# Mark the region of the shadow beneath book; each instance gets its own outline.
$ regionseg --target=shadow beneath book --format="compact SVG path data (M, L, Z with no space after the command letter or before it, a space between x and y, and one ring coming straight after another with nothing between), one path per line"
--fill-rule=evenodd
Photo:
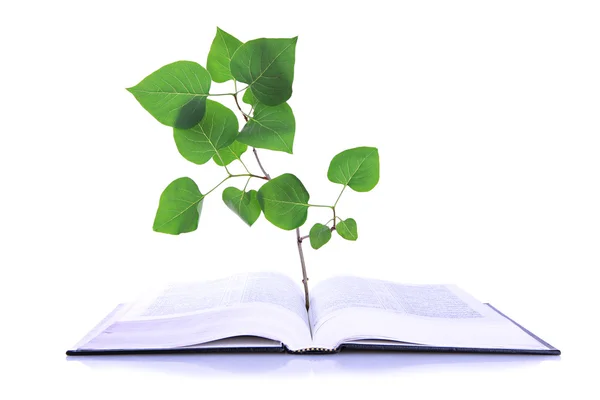
M135 355L87 356L67 357L68 362L80 363L92 369L121 371L125 369L130 370L151 371L169 374L192 376L221 375L225 373L248 375L262 374L266 372L285 375L356 373L364 374L401 373L409 374L438 372L450 369L455 370L473 371L521 368L529 368L543 363L560 362L560 357L548 356L465 354L436 354L385 352L364 352L348 351L343 353L328 355L296 355L275 353L251 354L191 354L169 355Z

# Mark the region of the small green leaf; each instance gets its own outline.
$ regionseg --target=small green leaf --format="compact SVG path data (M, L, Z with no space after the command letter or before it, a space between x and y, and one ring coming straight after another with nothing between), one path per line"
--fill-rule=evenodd
M230 68L231 59L236 50L242 45L241 41L217 27L217 32L209 51L207 61L207 69L210 73L213 81L221 83L233 79Z
M211 86L211 77L207 70L197 63L188 61L179 61L164 66L146 77L135 86L127 89L150 114L164 125L184 129L190 128L197 124L205 115L206 101Z
M295 133L295 119L291 107L286 103L271 107L260 103L256 105L253 115L245 125L240 133L237 140L241 142L254 147L286 152L291 154L293 150L293 144Z
M226 147L218 150L218 154L213 155L213 160L217 165L222 166L228 165L235 160L240 160L241 155L246 151L248 146L245 144L235 141L233 143Z
M339 222L336 226L336 230L341 237L347 240L355 241L358 237L357 229L357 225L355 220L351 218Z
M213 156L217 155L219 150L225 148L234 142L238 133L239 126L237 117L231 110L216 101L208 100L206 107L206 117L195 126L189 129L174 129L174 137L178 150L183 157L192 162L198 164L203 164L210 160Z
M291 174L283 174L265 183L258 191L258 200L261 207L267 220L279 228L286 230L291 230L299 227L303 225L307 218L309 204L308 203L310 196L304 186L298 178Z
M258 102L253 94L251 90L251 88L249 88L245 90L242 100L243 102L252 106L255 106Z
M378 149L371 147L359 147L344 151L336 155L332 160L329 167L327 176L331 182L343 184L348 186L358 192L365 192L369 191L375 187L379 180L379 158Z
M234 187L228 187L223 192L222 198L228 208L238 215L244 222L250 226L258 219L261 213L261 208L257 198L257 190L251 190L247 192L242 191Z
M153 231L176 235L196 230L198 225L200 215L204 196L199 190L195 182L191 179L187 177L183 177L171 182L166 188L161 195L153 226Z
M262 103L271 106L276 106L286 101L291 97L294 74L295 52L297 37L286 39L272 39L262 38L249 41L240 46L232 58L230 66L232 75L236 80L246 83L251 86L253 95Z
M309 233L310 244L314 249L318 249L324 245L330 240L332 236L330 228L328 226L318 223L316 223L311 229Z

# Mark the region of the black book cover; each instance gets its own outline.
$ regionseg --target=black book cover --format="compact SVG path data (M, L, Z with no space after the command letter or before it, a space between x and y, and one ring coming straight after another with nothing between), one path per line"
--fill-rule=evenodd
M281 347L269 346L243 347L222 347L202 348L184 347L164 349L113 349L105 350L83 349L73 349L66 352L68 356L108 355L171 354L212 353L282 353L286 352L294 354L330 354L342 351L385 351L408 352L450 353L519 354L542 355L560 355L561 352L489 304L483 303L510 321L547 348L546 350L535 349L485 348L451 347L412 345L386 345L351 343L342 344L336 349L310 348L297 351L289 351L283 344ZM116 310L103 320L107 320Z

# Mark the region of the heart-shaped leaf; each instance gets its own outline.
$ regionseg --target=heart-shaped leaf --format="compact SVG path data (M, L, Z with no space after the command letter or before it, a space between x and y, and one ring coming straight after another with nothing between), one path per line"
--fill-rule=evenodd
M218 150L218 154L213 155L213 160L217 165L222 166L228 165L235 160L240 160L241 155L246 151L248 146L245 144L235 141L233 143L226 147Z
M316 223L311 229L309 233L310 244L314 249L318 249L324 245L330 240L332 236L330 228L328 226L318 223Z
M297 228L303 225L307 218L309 204L308 203L310 196L302 183L295 175L289 174L283 174L265 183L258 191L258 199L261 207L267 220L281 229L290 230Z
M213 81L221 83L233 79L230 68L231 59L236 50L242 45L241 41L217 27L217 32L211 45L207 60L207 69L210 73Z
M258 219L261 213L261 208L257 198L257 190L252 190L245 192L234 187L228 187L223 192L222 198L228 208L238 215L244 222L250 226Z
M375 187L379 180L379 158L378 149L371 147L359 147L344 151L336 155L332 160L329 167L327 176L331 182L343 184L348 186L358 192L365 192L369 191Z
M252 88L252 92L258 101L269 106L276 106L286 101L291 97L294 74L295 52L297 37L286 39L270 39L264 38L248 41L238 48L232 58L230 65L232 75L236 80L246 83Z
M355 241L358 237L357 229L357 225L355 220L351 218L339 222L336 226L336 230L341 237L347 240Z
M253 94L250 87L246 90L245 91L242 100L243 102L252 106L255 106L258 102Z
M295 119L291 107L286 103L271 107L260 103L256 105L253 115L245 125L239 135L237 140L250 146L289 153L292 153L295 130Z
M165 189L161 195L153 226L153 231L176 235L196 230L198 225L200 215L204 196L199 190L195 182L191 179L187 177L183 177L171 182Z
M178 150L183 157L192 162L198 164L203 164L210 160L213 156L218 155L218 151L225 148L234 142L238 134L239 127L237 118L234 113L230 109L215 101L208 100L206 107L206 117L195 126L189 129L174 129L174 137Z
M197 63L189 61L179 61L164 66L146 77L135 86L127 89L150 114L164 125L184 129L193 128L205 115L206 101L211 86L211 77L207 70Z

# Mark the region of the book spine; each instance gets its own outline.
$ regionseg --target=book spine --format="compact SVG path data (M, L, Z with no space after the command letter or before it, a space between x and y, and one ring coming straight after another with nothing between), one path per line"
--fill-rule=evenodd
M308 347L310 348L306 348L298 350L287 350L291 353L296 354L314 354L333 353L337 353L338 351L339 350L319 347Z

